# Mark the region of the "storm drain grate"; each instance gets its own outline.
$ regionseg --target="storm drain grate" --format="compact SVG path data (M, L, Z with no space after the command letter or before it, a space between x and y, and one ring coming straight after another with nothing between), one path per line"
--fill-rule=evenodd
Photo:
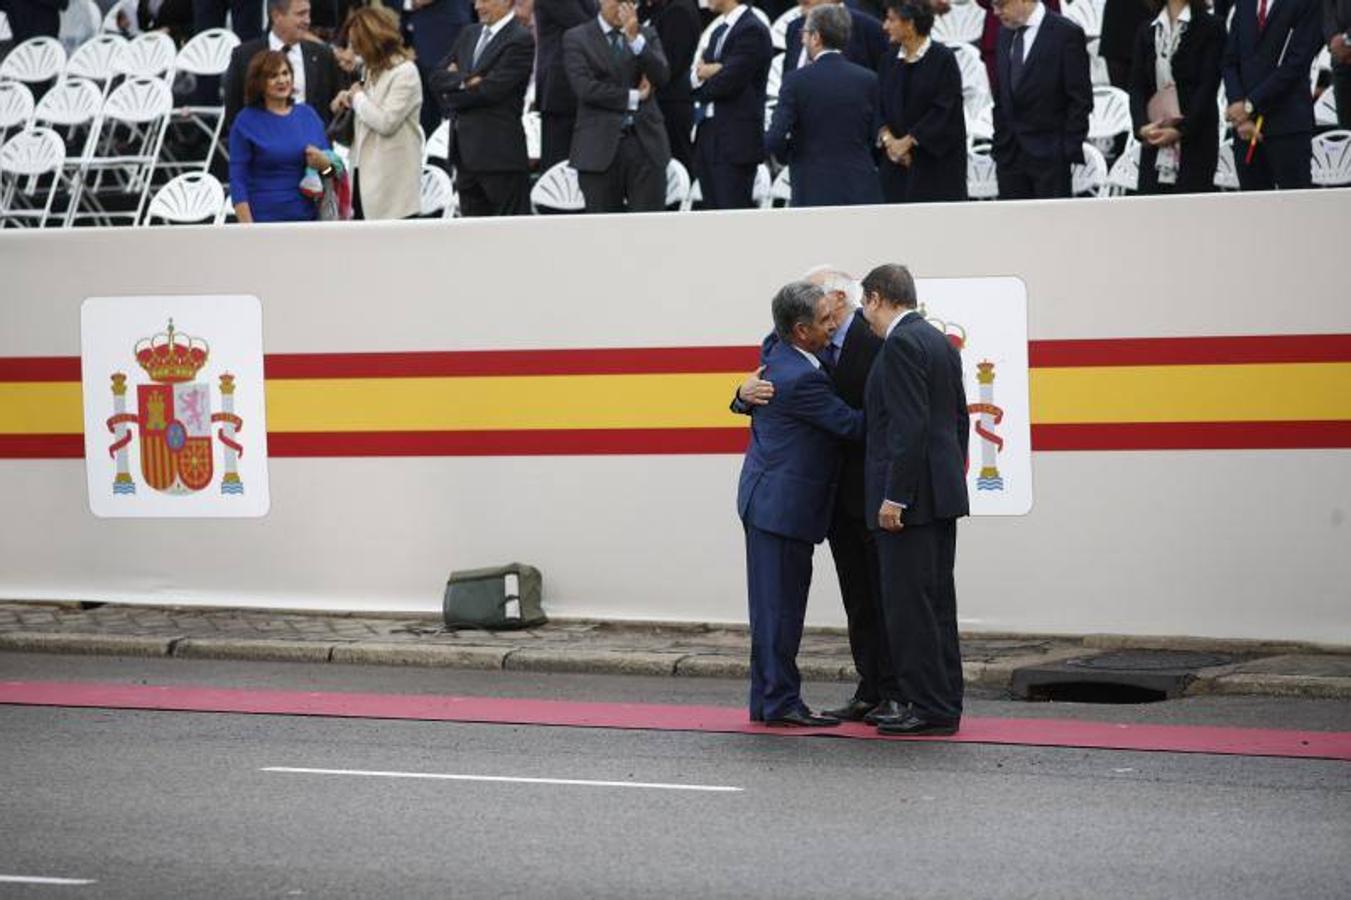
M1226 665L1236 661L1235 657L1218 654L1186 651L1136 650L1132 651L1116 651L1069 659L1054 663L1024 667L1013 672L1011 686L1014 695L1023 700L1093 703L1140 703L1155 702L1180 696L1199 670Z

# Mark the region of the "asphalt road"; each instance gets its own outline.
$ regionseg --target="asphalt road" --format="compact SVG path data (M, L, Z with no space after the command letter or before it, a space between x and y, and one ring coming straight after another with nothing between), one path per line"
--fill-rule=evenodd
M0 706L0 896L120 897L1226 897L1346 897L1351 869L1351 763L1323 761L933 743L921 744L766 736ZM0 654L0 680L66 680L737 705L743 686L730 682L165 660L123 660ZM1136 707L1027 706L991 698L973 700L971 714L1351 730L1351 703L1205 698ZM267 771L276 768L449 775L457 779ZM840 685L812 685L808 699L823 705L839 698ZM6 876L82 879L90 884L16 884Z

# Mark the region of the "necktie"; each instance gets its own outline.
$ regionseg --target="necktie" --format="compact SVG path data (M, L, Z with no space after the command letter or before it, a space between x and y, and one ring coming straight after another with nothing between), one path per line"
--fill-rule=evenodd
M1267 18L1268 8L1267 0L1259 0L1257 12L1257 25L1260 34L1264 30Z
M838 359L838 349L833 341L827 344L817 355L828 373L833 372Z
M729 27L725 22L715 28L705 52L704 62L714 62L720 58L722 47L722 42L725 37Z
M618 61L623 59L625 48L625 44L623 36L619 29L613 28L609 33L609 39L614 57Z
M489 27L485 25L482 29L480 36L475 48L471 63L471 67L477 67L478 62L484 50L490 39L491 33Z
M1016 28L1010 52L1010 59L1009 63L1011 88L1016 88L1021 77L1024 61L1024 34L1026 30L1026 25Z

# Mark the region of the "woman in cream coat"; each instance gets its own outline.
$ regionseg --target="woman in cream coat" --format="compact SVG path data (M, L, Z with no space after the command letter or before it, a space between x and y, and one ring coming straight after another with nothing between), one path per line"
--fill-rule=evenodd
M423 149L419 121L423 93L412 50L403 45L396 14L382 5L356 9L348 19L349 46L365 61L366 81L340 93L333 101L334 112L350 106L354 112L354 142L350 159L355 175L353 198L356 219L397 219L419 215Z

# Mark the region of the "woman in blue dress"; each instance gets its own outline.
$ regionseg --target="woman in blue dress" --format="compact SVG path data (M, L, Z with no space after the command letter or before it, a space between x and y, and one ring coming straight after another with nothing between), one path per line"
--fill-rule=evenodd
M235 118L229 137L231 199L240 222L300 221L315 220L318 211L315 202L302 194L299 186L308 165L325 175L331 164L325 152L329 146L322 121L312 107L292 101L293 75L287 56L278 51L263 51L254 56L248 66L244 89L246 105Z

